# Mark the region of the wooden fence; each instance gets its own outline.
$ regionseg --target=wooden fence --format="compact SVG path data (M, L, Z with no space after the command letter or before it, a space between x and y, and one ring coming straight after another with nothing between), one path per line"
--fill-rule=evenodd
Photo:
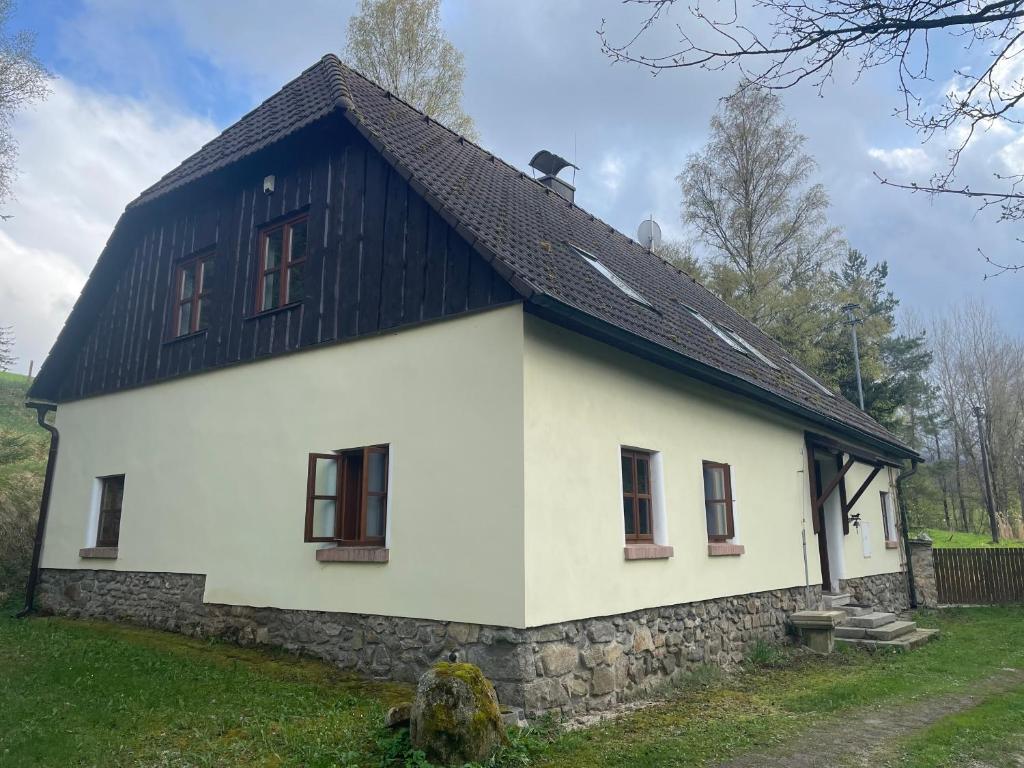
M942 604L1024 604L1024 548L988 549L945 548L933 550L938 602Z

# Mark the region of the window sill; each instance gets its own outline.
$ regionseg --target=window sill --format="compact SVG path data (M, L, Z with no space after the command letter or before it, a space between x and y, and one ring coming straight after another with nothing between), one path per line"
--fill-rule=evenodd
M673 556L674 551L672 546L651 544L627 544L624 548L624 554L625 560L644 560L667 559Z
M168 338L163 341L164 346L193 339L208 334L208 327L197 331Z
M731 556L737 556L742 555L746 552L744 545L735 544L727 542L708 542L708 554L710 557Z
M118 557L118 547L88 547L79 550L79 558L105 559L116 560Z
M891 541L887 540L885 543L885 549L899 549L899 541Z
M382 547L329 547L316 550L316 561L321 562L347 562L370 563L389 563L389 549Z
M247 321L257 320L264 317L294 309L301 306L304 301L298 300L276 307L260 311L247 316L242 320Z

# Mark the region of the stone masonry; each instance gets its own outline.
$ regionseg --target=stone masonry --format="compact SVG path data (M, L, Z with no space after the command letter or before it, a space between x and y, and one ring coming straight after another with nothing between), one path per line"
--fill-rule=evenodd
M205 576L196 574L43 569L37 600L45 611L71 617L118 620L196 636L220 637L244 644L267 644L305 653L367 676L413 682L432 664L455 653L458 659L476 663L494 683L501 703L531 717L548 712L572 715L604 710L642 696L659 683L676 678L701 663L730 667L743 659L750 644L760 639L777 643L787 637L787 615L804 608L802 587L641 610L615 616L586 619L525 629L370 615L251 607L203 603ZM820 587L813 587L812 604L820 600Z
M911 560L914 578L914 582L918 606L924 608L938 608L938 598L932 541L926 537L910 540Z
M910 608L907 574L903 571L842 580L841 588L850 594L853 602L872 606L878 609L898 614L906 611Z

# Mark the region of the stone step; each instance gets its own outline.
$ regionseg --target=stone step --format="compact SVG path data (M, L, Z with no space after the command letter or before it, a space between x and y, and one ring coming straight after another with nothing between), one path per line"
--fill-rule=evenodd
M838 609L844 611L849 616L860 616L875 612L874 611L874 607L851 603L838 606Z
M901 651L908 651L917 648L935 638L940 632L936 629L918 629L892 640L884 641L880 640L862 639L836 637L836 642L852 646L861 647L867 649L891 649Z
M866 637L868 632L867 628L851 626L846 623L835 628L834 633L835 639L861 639Z
M837 608L850 602L851 598L848 593L827 593L827 592L822 595L823 604L826 609Z
M866 630L867 638L880 641L887 641L894 640L902 636L913 632L917 627L916 623L911 621L893 621L878 627Z
M869 628L874 628L896 621L896 615L892 613L877 612L873 612L858 616L851 616L846 620L845 624L851 626Z

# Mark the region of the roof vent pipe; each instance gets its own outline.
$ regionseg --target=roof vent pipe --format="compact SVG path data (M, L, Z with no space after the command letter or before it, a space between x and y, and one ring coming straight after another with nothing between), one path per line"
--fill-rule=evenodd
M537 181L555 192L570 202L574 201L575 186L557 176L566 167L574 168L573 181L578 166L547 150L541 150L535 154L529 163L530 167L543 174Z

